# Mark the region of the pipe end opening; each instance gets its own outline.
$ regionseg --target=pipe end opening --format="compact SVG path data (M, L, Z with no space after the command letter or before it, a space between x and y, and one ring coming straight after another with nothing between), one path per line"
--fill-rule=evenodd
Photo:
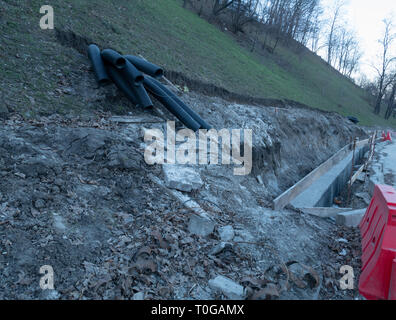
M123 69L126 65L126 61L125 59L121 57L122 58L118 58L115 62L115 66L119 69Z
M161 69L158 69L155 73L155 78L156 78L158 79L163 77L164 73L165 72Z
M142 75L138 76L135 78L135 83L136 85L140 85L143 84L144 78L144 76Z

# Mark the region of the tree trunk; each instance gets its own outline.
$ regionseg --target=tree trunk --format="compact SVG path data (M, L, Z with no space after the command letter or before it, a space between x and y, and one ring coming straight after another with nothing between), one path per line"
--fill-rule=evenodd
M395 98L396 94L396 83L395 83L392 88L391 94L388 102L388 106L385 115L385 119L389 119L391 117L394 107Z
M377 97L376 103L375 105L374 114L378 114L376 115L380 114L381 106L382 99L382 95L380 93Z

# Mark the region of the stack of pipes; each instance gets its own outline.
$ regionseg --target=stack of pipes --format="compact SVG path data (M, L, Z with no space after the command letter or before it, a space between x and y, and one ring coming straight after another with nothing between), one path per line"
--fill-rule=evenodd
M99 85L109 84L112 80L118 88L122 91L131 102L144 108L152 108L153 104L147 92L148 91L187 127L195 131L202 129L211 129L211 126L189 107L175 94L158 81L164 73L162 68L143 59L132 55L123 55L111 49L105 49L101 51L97 45L91 44L88 48L88 56L92 64Z

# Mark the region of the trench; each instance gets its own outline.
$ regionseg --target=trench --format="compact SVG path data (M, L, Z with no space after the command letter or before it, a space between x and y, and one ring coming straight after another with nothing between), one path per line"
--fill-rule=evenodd
M317 168L280 196L274 200L275 209L280 209L276 207L278 199L289 197L290 201L283 202L299 209L320 207L322 208L334 206L334 199L338 197L347 187L354 170L358 165L362 164L366 154L369 150L369 145L365 144L354 151L347 149L346 154L342 154L343 148L330 159ZM316 174L316 171L320 171L322 166L326 166L326 163L331 163L333 157L341 158L330 165L328 165L322 174ZM312 182L306 182L311 178ZM295 191L299 189L299 193Z

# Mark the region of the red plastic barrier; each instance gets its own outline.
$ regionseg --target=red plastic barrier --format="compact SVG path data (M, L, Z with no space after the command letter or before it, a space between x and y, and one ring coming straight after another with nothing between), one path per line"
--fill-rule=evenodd
M372 300L381 299L385 300L390 299L396 299L396 191L390 186L376 184L373 197L364 217L359 225L362 238L362 270L359 283L359 290L362 295L368 299Z

